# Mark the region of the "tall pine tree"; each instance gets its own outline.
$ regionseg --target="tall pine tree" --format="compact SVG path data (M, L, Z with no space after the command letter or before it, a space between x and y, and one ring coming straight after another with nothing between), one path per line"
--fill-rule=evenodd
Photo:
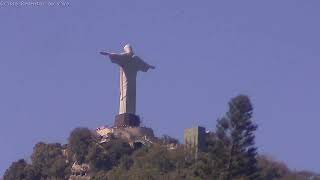
M259 171L256 157L257 153L257 149L255 146L255 138L254 133L258 126L252 121L252 116L253 108L249 98L244 95L239 95L239 96L232 98L229 104L229 109L224 118L218 120L217 129L217 137L219 142L221 143L220 148L224 149L224 153L222 158L224 163L220 165L221 173L221 179L233 180L236 179L259 179Z

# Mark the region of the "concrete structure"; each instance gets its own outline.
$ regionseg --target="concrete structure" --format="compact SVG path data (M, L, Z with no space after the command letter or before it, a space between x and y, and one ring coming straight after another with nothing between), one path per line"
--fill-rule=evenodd
M117 115L115 119L114 126L119 127L136 127L140 126L140 120L139 116L137 116L133 114L128 113L125 113Z
M143 127L128 126L124 127L111 127L109 128L104 126L96 129L96 133L101 136L103 140L109 138L109 136L112 136L116 138L119 138L128 140L129 142L132 141L145 137L153 139L154 137L153 131L151 128Z
M128 44L124 46L124 52L119 54L106 52L100 52L101 54L109 57L112 63L113 63L117 64L120 68L120 101L119 114L129 113L134 115L136 111L136 80L137 74L140 70L142 72L146 72L150 69L154 69L155 67L150 65L145 62L139 57L134 54L132 47Z
M199 151L204 150L205 146L205 142L206 132L204 127L197 126L197 127L186 129L185 128L184 135L184 142L187 148L194 148L196 151L201 150Z
M103 127L96 128L96 132L101 136L103 137L107 137L109 133L110 134L113 134L113 128L109 128L106 126L101 126Z
M146 63L139 57L135 55L133 49L131 45L128 44L124 46L124 52L119 54L115 53L105 52L99 52L103 55L109 57L112 63L114 63L118 65L120 69L120 93L119 114L115 118L115 126L120 127L136 126L137 128L140 124L140 118L136 114L136 82L137 72L146 72L150 69L154 69L155 67Z

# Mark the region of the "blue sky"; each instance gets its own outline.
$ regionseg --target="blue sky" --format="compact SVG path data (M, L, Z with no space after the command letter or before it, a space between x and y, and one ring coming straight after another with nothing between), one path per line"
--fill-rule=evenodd
M94 128L107 124L111 125L118 110L118 67L97 53L101 50L120 52L127 41L132 44L136 53L147 62L156 66L156 70L138 74L137 112L142 118L145 125L152 127L157 135L167 134L182 140L184 128L200 125L212 130L216 124L216 119L224 115L229 99L239 94L246 94L250 96L255 108L253 117L259 126L256 142L260 152L270 155L288 164L290 168L300 170L306 169L319 172L320 152L319 136L320 116L319 106L320 30L320 2L315 0L305 1L286 0L280 1L186 1L112 0L104 1L96 0L86 1L70 0L68 7L56 6L0 6L0 80L1 84L0 97L0 145L0 175L15 160L22 158L29 159L34 144L40 141L65 143L72 128L82 126ZM54 0L41 2L60 2Z

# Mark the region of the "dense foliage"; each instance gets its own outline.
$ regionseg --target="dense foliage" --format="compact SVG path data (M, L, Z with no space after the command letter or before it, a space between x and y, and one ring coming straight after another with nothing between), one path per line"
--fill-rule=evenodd
M143 146L139 148L132 148L126 140L113 138L104 143L100 143L100 137L87 128L77 128L72 131L69 137L67 145L39 143L35 145L31 158L31 162L29 163L22 159L12 164L5 173L4 180L43 180L47 179L57 180L68 179L72 173L71 167L76 163L81 164L87 164L91 167L88 176L95 180L156 180L160 179L177 180L207 180L211 179L222 180L253 180L257 179L270 180L298 180L309 179L313 176L314 180L320 178L316 178L313 173L307 172L293 172L288 169L285 164L276 161L269 157L257 154L257 149L255 145L255 138L254 133L258 126L253 122L252 117L253 106L247 96L240 95L232 99L229 103L229 108L227 114L218 120L216 130L207 134L206 139L206 148L195 156L194 152L187 149L181 144L174 149L170 149L165 144L178 143L176 139L166 136L159 138L159 142L150 146Z
M253 143L255 138L254 133L258 126L254 124L252 120L252 114L253 108L251 102L247 96L240 95L232 99L229 103L229 110L226 115L226 116L219 120L217 126L217 139L220 144L221 149L222 147L223 156L216 158L224 157L224 160L220 167L223 175L222 179L248 179L252 180L259 179L259 170L257 164L257 158L256 160L257 150Z

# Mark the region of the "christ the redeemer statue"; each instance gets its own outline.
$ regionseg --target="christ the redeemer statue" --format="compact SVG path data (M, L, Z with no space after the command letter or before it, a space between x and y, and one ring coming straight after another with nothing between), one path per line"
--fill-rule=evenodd
M100 52L100 54L107 56L110 58L111 62L116 64L120 66L120 102L119 115L124 114L133 114L133 116L136 112L136 80L137 72L139 71L146 72L150 69L154 69L155 67L150 65L146 63L140 58L134 54L132 47L128 44L124 46L124 52L119 54L106 52Z

